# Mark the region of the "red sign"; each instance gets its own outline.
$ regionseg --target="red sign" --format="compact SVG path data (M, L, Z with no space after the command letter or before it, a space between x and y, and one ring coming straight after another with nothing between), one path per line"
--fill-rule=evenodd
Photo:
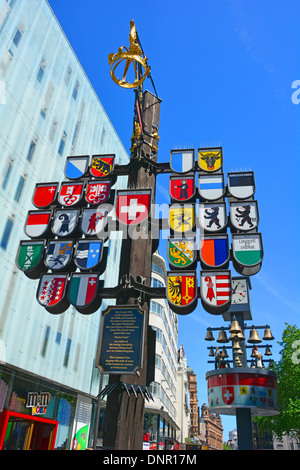
M226 405L230 405L234 400L234 387L232 386L228 386L226 387L222 387L222 398L224 402Z
M186 201L190 199L194 196L195 190L195 188L194 177L185 177L180 178L176 177L177 178L171 178L170 181L170 186L169 191L172 198L177 201Z
M84 183L63 183L60 191L59 198L59 203L64 206L71 206L76 204L81 200L83 192Z
M92 181L88 183L88 185L86 193L86 201L91 204L99 204L104 202L109 198L110 192L110 185L111 185L110 181Z
M126 225L136 225L144 221L148 216L150 211L151 201L151 190L132 190L134 191L126 190L119 190L117 196L116 216L120 222Z
M92 161L90 169L90 173L92 176L99 177L105 177L112 172L114 164L114 155L98 155L92 157Z
M58 186L58 183L45 183L43 184L37 184L35 188L35 190L32 201L34 205L38 208L45 208L49 206L53 203L56 198Z

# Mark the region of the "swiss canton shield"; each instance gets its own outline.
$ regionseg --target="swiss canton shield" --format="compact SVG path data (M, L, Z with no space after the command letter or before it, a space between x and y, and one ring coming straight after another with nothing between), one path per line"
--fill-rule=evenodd
M261 233L257 233L253 234L232 234L232 241L233 263L234 269L240 274L248 276L256 274L261 268L263 257L263 246Z
M201 170L203 170L210 173L214 172L218 170L222 167L223 163L223 159L222 148L199 148L198 151L198 164Z
M27 217L24 228L25 234L31 238L38 238L47 233L49 229L52 216L52 210L46 210L44 211L29 211Z
M90 156L87 155L83 156L71 156L67 157L66 163L64 171L66 178L73 180L79 179L85 175L88 169L89 161L89 157Z
M27 240L20 242L18 251L16 259L16 264L18 268L26 274L26 276L32 279L36 279L40 277L40 275L43 270L43 259L46 240Z
M183 234L193 230L195 225L195 204L175 204L169 206L169 225L170 229L174 232Z
M200 230L211 233L216 232L224 231L227 227L228 219L226 209L226 202L222 203L209 204L211 203L200 204L199 209L199 220Z
M83 196L84 184L83 182L78 182L74 183L62 183L60 191L58 198L58 202L63 206L69 207L78 204L81 200Z
M194 153L194 149L188 149L190 150L183 149L185 150L171 150L170 159L170 167L173 172L178 173L186 173L191 171L194 169L195 161Z
M255 187L254 172L238 172L234 173L228 173L228 190L231 196L237 199L246 199L252 197L255 192Z
M187 314L192 312L196 307L198 298L197 281L196 271L184 272L178 272L172 271L167 273L167 284L166 291L168 302L170 307L175 313L180 314Z
M89 314L93 313L100 307L101 303L101 299L98 295L98 291L99 281L97 274L88 273L84 274L80 273L72 273L71 278L69 283L68 296L70 302L80 313L84 313Z
M77 267L82 270L89 270L94 268L100 263L102 259L103 249L103 240L99 239L95 240L83 239L84 240L79 240L75 251L74 260Z
M55 203L57 197L58 187L58 183L38 183L40 184L36 184L32 201L35 207L39 209L48 208L50 205Z
M233 228L244 232L253 230L257 228L259 221L259 215L258 210L257 201L247 201L243 202L230 202L230 221Z
M124 225L137 225L141 223L148 218L150 212L151 206L151 189L147 190L118 190L117 192L116 215L117 219Z
M66 296L65 296L68 278L68 275L64 273L60 274L53 273L51 274L44 274L40 279L37 291L37 299L38 303L51 313L58 314L64 312L69 306L69 302Z
M203 308L208 312L212 314L221 314L228 310L230 306L231 302L231 271L222 270L213 272L207 271L201 271L201 275L200 290L201 300Z
M216 268L227 268L229 263L230 255L228 237L227 233L222 235L208 235L200 239L200 259L201 265L203 269Z
M99 181L89 181L87 187L86 191L85 198L88 203L93 205L100 204L108 200L110 194L111 182L108 180L103 180Z
M223 172L218 174L210 175L199 175L198 182L198 191L200 196L206 201L215 201L223 197L225 193L225 187L224 176Z
M172 199L179 202L188 201L194 197L195 193L195 185L194 176L190 176L182 177L176 176L178 177L170 177L169 192Z
M79 215L79 209L67 209L63 210L63 209L60 210L56 209L54 215L52 225L52 230L53 234L62 237L68 236L74 232L77 228L78 221Z
M95 236L99 234L105 230L107 222L107 218L108 212L106 207L100 207L94 208L83 208L81 220L80 225L80 230L84 235Z
M53 271L58 271L66 268L70 263L72 259L73 255L74 241L72 240L50 240L47 247L44 260L45 266Z
M188 268L190 269L196 260L196 255L195 238L184 239L186 238L177 238L179 239L169 237L168 241L168 245L167 254L169 263L171 268L176 268L174 269L183 268Z
M106 155L93 155L92 158L90 169L90 174L95 177L100 178L108 176L113 170L114 168L115 155L114 154L110 154Z

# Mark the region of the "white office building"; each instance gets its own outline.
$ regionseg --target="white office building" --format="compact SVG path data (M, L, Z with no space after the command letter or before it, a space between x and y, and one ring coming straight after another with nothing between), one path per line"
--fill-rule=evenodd
M33 210L32 197L36 182L63 181L66 157L70 155L116 154L116 164L128 164L128 156L98 98L46 0L0 0L0 153L1 157L0 178L0 202L1 212L0 247L0 421L7 419L5 430L0 436L0 449L44 448L67 449L84 447L91 444L91 427L93 423L95 398L99 391L100 374L95 365L101 310L107 307L103 301L100 311L88 316L81 315L72 307L60 315L52 315L36 302L37 280L30 280L16 267L15 261L20 240L27 238L24 233L25 218L29 210ZM106 242L109 254L106 271L102 276L107 286L117 284L121 242L117 239ZM35 397L52 397L40 419L40 430L33 429L32 408L25 407L28 392L36 393ZM126 188L126 177L119 177L114 188ZM55 434L47 419L58 422ZM168 348L173 347L168 337Z

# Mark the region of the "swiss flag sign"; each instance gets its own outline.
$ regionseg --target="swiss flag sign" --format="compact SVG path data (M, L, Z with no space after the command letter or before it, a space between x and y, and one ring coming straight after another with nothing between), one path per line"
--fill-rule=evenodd
M147 190L119 190L117 194L116 216L120 222L126 225L136 225L144 221L148 216L150 211L151 203L151 189Z

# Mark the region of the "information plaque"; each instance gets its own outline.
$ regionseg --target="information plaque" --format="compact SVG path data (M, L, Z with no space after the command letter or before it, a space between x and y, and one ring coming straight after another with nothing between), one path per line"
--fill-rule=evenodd
M102 314L100 329L100 338L99 351L97 365L103 373L116 374L134 374L142 365L145 313L136 306L109 306Z

